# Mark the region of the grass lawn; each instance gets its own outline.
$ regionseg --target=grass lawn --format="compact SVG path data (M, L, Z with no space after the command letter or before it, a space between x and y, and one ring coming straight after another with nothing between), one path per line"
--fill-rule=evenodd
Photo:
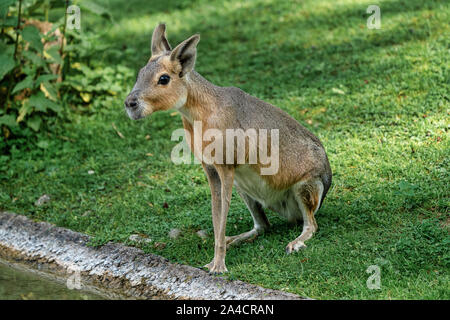
M169 41L173 46L194 33L201 33L196 69L211 82L223 86L236 86L283 109L318 136L326 148L334 175L332 186L317 217L319 229L303 251L290 255L285 254L284 247L301 233L301 225L292 227L272 212L267 213L273 229L254 241L229 250L227 254L228 277L319 299L450 299L449 176L449 33L450 9L448 1L428 0L377 1L381 11L381 30L368 30L366 9L374 1L336 0L277 1L273 0L231 1L205 0L183 1L97 0L111 11L114 24L82 13L82 27L100 32L99 42L110 46L98 59L136 71L148 61L151 32L158 22L166 22ZM40 134L49 146L41 149L33 140L0 157L0 208L92 235L94 246L113 241L124 242L163 256L174 262L198 266L208 263L214 255L209 187L200 165L174 165L170 159L171 150L178 142L170 140L172 131L182 127L181 118L170 111L156 114L142 121L131 121L124 112L123 101L134 83L131 77L113 103L106 100L101 109L87 114L71 113L69 123L62 123L51 132ZM252 227L251 215L234 192L226 232L231 235L247 231ZM370 275L366 270L371 264L381 267L381 290L368 290L366 281ZM130 234L141 234L152 239L151 243L139 245L128 241ZM43 194L51 195L52 201L40 208L33 204ZM167 235L173 227L182 230L180 238L172 239ZM195 234L201 228L211 235L205 241ZM112 123L125 137L119 137Z

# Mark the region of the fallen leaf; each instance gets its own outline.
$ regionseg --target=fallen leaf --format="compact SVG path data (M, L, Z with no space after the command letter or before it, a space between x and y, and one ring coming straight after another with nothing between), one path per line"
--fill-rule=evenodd
M40 85L40 90L44 93L45 97L49 98L50 100L57 101L57 93L55 89L51 87L48 83L42 82ZM84 101L87 102L89 101Z
M118 130L114 123L112 123L112 126L113 128L119 136L120 138L124 139L124 137L122 133Z
M42 205L47 203L50 202L51 199L49 195L46 194L42 195L37 201L36 199L35 206L42 206Z
M83 101L86 103L90 102L91 98L92 98L92 94L88 93L85 93L81 92L80 95Z
M164 249L166 247L166 243L156 242L154 244L154 248L159 249Z
M343 95L345 95L345 92L343 90L336 88L332 88L332 92L335 93Z

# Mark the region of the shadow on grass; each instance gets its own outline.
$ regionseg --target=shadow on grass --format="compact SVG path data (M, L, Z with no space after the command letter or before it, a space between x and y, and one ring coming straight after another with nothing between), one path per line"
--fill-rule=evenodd
M387 47L398 45L413 40L424 40L429 37L430 30L419 27L426 24L426 20L420 21L409 21L406 25L394 21L397 15L420 10L437 8L443 4L439 1L421 1L414 0L382 2L383 26L382 30L367 30L366 23L365 5L342 5L320 13L303 10L304 4L300 4L295 9L301 13L296 16L288 16L282 22L266 21L265 16L277 17L277 3L262 4L258 1L230 10L202 11L202 5L198 5L198 23L188 23L176 32L171 29L171 21L166 21L171 45L176 46L175 39L180 41L195 33L200 33L202 38L199 48L197 69L207 78L219 85L230 86L238 86L252 94L269 99L295 92L302 87L312 87L333 86L352 81L357 77L363 79L369 76L386 74L383 65L376 64L376 70L372 64L374 58L379 51ZM121 33L105 39L119 47L123 45L136 50L136 56L123 56L120 60L138 69L150 56L149 47L150 32L137 32L124 29ZM132 4L127 7L133 12L126 15L115 13L119 17L118 21L155 13L159 9L138 9L142 6ZM164 4L164 12L187 9L170 1ZM315 34L319 37L326 37L335 31L337 35L324 44L322 39L311 39L311 34ZM351 28L359 27L358 33L346 34L346 27ZM195 2L188 9L187 13L192 14L191 10L197 11ZM158 23L150 18L148 24L152 26ZM203 16L204 11L210 15ZM307 35L304 40L302 34Z
M121 0L101 0L97 3L107 8L112 16L113 16L115 21L119 22L123 20L128 20L143 16L144 15L152 15L160 13L169 13L174 10L182 10L196 5L197 0L153 0L144 2L141 0L129 0L125 1Z

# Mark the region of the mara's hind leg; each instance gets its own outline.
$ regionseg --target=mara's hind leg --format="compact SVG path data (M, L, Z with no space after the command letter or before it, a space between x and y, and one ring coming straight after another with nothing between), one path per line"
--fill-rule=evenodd
M315 218L315 214L319 207L324 188L322 182L319 180L312 180L314 181L309 181L296 185L293 190L295 198L297 202L303 218L303 229L301 235L287 245L286 250L288 254L306 247L305 242L311 238L318 228Z
M265 232L270 226L269 222L263 209L260 203L256 201L249 196L238 188L236 188L239 194L247 206L253 218L254 226L251 230L238 235L226 237L227 248L229 246L236 245L244 241L250 241L254 239L259 235Z

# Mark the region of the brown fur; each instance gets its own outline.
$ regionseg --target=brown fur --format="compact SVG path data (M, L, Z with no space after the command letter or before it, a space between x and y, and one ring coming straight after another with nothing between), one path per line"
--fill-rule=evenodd
M237 164L237 153L234 154L235 162L230 165L216 163L212 165L202 164L211 189L213 222L215 239L215 253L213 261L207 266L211 272L219 273L226 271L225 262L226 244L236 243L253 238L268 228L269 224L262 208L264 204L283 213L291 222L301 218L304 222L303 232L298 238L288 244L286 249L289 253L305 246L304 242L310 238L317 229L317 225L314 215L319 208L331 184L331 171L327 156L320 140L285 112L234 87L219 87L209 82L194 70L199 36L195 35L182 42L172 50L165 36L165 25L159 25L154 31L151 45L152 55L147 64L139 73L135 86L126 101L128 115L134 119L142 118L156 111L175 108L182 114L183 126L192 138L190 147L196 157L201 159L200 153L211 143L202 139L201 150L194 150L194 121L201 121L203 132L209 129L216 129L225 134L227 129L240 129L245 132L250 129L266 129L270 140L270 129L279 129L279 169L274 175L261 175L261 169L266 166L260 162L249 165L250 171L245 165ZM232 237L225 237L226 219L230 203L233 182L252 215L255 225L251 231ZM170 82L166 84L158 84L161 75L170 75ZM249 160L248 136L244 159ZM272 152L269 139L267 151ZM228 146L224 143L224 156Z

